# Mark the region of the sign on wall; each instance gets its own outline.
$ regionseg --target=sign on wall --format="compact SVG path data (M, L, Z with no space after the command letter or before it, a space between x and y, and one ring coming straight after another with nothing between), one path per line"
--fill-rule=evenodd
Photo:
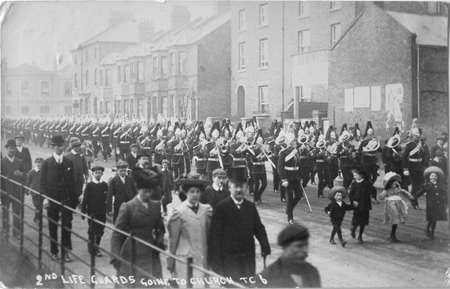
M385 87L385 104L387 115L387 128L391 128L395 125L402 129L404 125L402 110L403 98L404 92L403 87L401 83L397 83L395 84L387 84Z

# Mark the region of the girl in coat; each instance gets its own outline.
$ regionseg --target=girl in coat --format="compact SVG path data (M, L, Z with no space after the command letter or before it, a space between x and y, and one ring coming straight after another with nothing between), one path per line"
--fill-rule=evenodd
M372 183L368 180L366 175L364 171L361 167L355 167L352 171L353 177L353 181L350 187L350 191L349 195L350 201L354 208L354 212L352 220L352 224L351 235L354 239L356 236L356 230L358 226L360 228L358 238L358 243L363 243L362 234L363 236L364 229L369 223L369 215L372 208L372 199L377 203L376 196L376 190Z
M385 200L384 221L385 224L389 223L392 225L390 238L391 242L397 243L399 241L396 236L397 227L399 223L404 223L408 212L408 207L406 202L401 197L406 197L413 201L414 197L407 191L401 188L401 176L394 172L389 172L384 175L383 184L384 189L378 198L381 200Z
M432 166L425 170L424 175L426 180L426 184L419 190L417 194L417 198L426 193L426 216L427 222L426 234L430 239L434 239L434 234L437 222L438 221L443 221L447 220L447 201L448 203L446 187L443 180L444 174L442 170L436 166Z

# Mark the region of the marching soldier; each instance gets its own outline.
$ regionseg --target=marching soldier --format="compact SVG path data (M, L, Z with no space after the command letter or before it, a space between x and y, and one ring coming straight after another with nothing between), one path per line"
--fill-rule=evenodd
M119 138L119 146L120 158L124 159L123 160L127 159L127 158L130 153L130 145L132 140L130 135L131 127L127 129L125 127L125 129L124 133L121 134Z
M267 185L267 178L265 166L265 161L267 160L266 153L264 150L262 134L261 130L259 130L256 137L255 142L253 149L249 149L250 154L248 158L249 160L249 168L253 186L252 190L254 194L254 201L257 205L261 203L261 197Z
M350 143L351 135L345 128L342 132L339 138L339 143L338 153L339 157L340 169L342 173L343 181L343 186L348 189L352 181L352 168L354 165L354 161L353 161L355 153L354 148Z
M329 180L328 159L328 153L326 149L326 141L320 136L317 142L314 156L317 174L318 176L318 198L323 198L324 196L323 191L325 187L329 184Z
M286 188L287 200L287 206L286 210L288 221L291 225L294 222L293 217L293 211L298 202L301 200L303 192L301 185L299 175L300 171L300 161L297 148L297 142L294 134L288 133L286 136L286 142L289 146L287 148L280 151L279 157L279 161L277 166L278 170L281 180L281 185Z
M380 143L374 135L374 131L372 125L368 120L365 134L364 139L361 143L359 148L359 152L361 157L361 164L364 170L367 172L369 181L374 184L378 176L377 153L380 148Z
M334 180L339 176L339 172L338 151L338 147L339 145L337 141L337 137L336 132L334 127L330 126L330 127L327 133L327 148L328 156L327 160L328 166L328 182L327 184L330 189L333 187Z
M420 138L421 133L418 127L413 127L410 132L411 141L406 144L402 159L403 163L403 176L409 177L412 187L411 193L415 198L412 202L413 207L416 209L418 208L418 204L417 200L416 195L418 191L423 184L424 180L423 174L425 167L427 167L429 158L429 154L424 147L422 142Z

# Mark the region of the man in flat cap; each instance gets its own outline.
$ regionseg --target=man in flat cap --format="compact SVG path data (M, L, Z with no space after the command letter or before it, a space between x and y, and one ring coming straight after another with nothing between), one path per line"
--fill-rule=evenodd
M227 174L224 169L219 168L214 170L212 174L212 179L213 181L211 185L207 186L205 190L202 193L200 200L201 203L208 204L214 209L218 203L223 200L227 198L230 194L227 188L226 189Z
M266 268L261 274L263 278L267 280L267 284L259 284L259 287L276 288L298 288L321 287L321 282L318 270L307 261L309 246L309 233L307 228L299 224L294 223L287 226L278 234L278 243L283 249L281 256L273 263Z
M65 144L64 138L60 135L54 135L51 140L51 144L54 149L53 155L45 160L42 165L41 174L41 189L43 194L70 207L79 201L74 191L74 183L73 164L71 160L63 155ZM58 222L61 217L63 227L72 229L72 212L58 204L51 201L44 200L44 203L48 203L47 212L49 220L49 231L51 239L50 244L51 253L53 259L58 260L59 246L56 240L58 240ZM66 263L72 261L68 254L68 250L72 250L71 231L63 229L61 239L62 244L65 250L61 254L61 258L65 258Z
M13 236L18 237L20 230L20 222L19 217L23 208L20 202L16 201L15 199L23 201L23 191L21 187L5 179L2 179L1 184L1 189L9 194L7 195L1 193L2 212L3 228L3 233L5 237L9 236L10 226L10 207L12 207L13 217ZM26 175L25 166L22 160L16 156L16 143L14 139L9 139L5 146L7 153L2 157L1 164L1 171L4 176L16 182L23 183L25 182Z
M88 167L87 162L84 156L81 151L81 140L77 137L72 137L70 140L70 151L65 155L68 159L72 161L73 165L74 185L74 192L77 197L76 203L72 204L74 209L78 205L80 197L82 193L83 185L86 181L88 177Z
M108 188L107 205L107 212L109 215L113 214L113 223L116 220L121 204L127 202L133 198L136 194L136 189L133 181L131 177L127 174L128 164L124 160L119 160L116 166L116 175L110 180Z

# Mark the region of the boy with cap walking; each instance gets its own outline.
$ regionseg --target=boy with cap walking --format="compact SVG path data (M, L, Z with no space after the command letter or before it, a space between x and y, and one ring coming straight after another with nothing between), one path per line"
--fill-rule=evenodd
M87 183L84 193L83 200L81 206L81 211L94 219L104 223L106 220L106 203L108 188L107 183L101 180L104 170L104 168L100 166L94 166L91 170L94 176L91 182ZM90 219L88 221L88 233L90 242L88 246L89 252L99 257L102 256L98 248L104 231L104 225L98 223ZM95 247L92 246L95 242Z
M330 197L331 201L329 205L324 209L325 211L330 217L331 222L333 227L330 238L330 244L335 245L334 237L337 232L337 234L340 242L343 248L347 244L343 239L342 234L341 227L345 214L345 212L349 210L353 210L353 206L350 205L344 202L343 199L346 194L346 188L339 186L332 188L330 192Z
M43 160L44 159L39 157L35 159L35 167L28 172L27 175L26 182L26 186L27 186L34 190L38 192L41 192L40 182L41 174L41 169ZM35 208L35 213L33 221L36 223L38 223L40 219L41 215L43 202L43 198L35 193L31 193L32 201Z
M258 287L277 288L303 288L312 287L316 288L321 287L321 282L319 273L317 269L307 261L309 246L309 233L307 228L299 224L289 224L278 234L278 243L283 249L282 255L273 263L266 268L261 274L263 278L267 280L267 284L258 284Z
M133 181L131 177L127 173L127 169L128 165L124 160L119 160L116 166L117 170L116 175L111 179L109 183L109 187L107 199L107 212L110 216L113 212L113 223L116 220L121 204L127 202L133 198L136 194L136 189Z
M213 181L211 185L207 186L205 190L202 193L200 200L201 203L208 204L214 209L219 202L227 198L230 194L228 190L225 186L227 179L227 175L225 170L219 168L214 170L212 174L212 179Z

